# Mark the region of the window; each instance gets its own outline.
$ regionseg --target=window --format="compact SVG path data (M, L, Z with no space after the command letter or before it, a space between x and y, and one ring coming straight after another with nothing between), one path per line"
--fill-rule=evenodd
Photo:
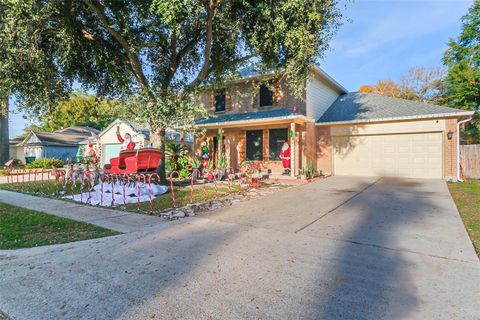
M288 129L286 128L282 128L280 129L270 129L269 132L269 160L274 161L276 160L280 160L280 154L281 148L284 142L288 142Z
M215 95L215 112L219 112L227 110L226 109L226 104L225 89L219 89L221 90L216 90Z
M263 130L254 130L252 131L246 131L246 159L250 161L254 161L263 160Z
M267 85L263 84L260 86L259 97L259 106L261 107L268 106L272 106L273 104L273 92L269 89Z

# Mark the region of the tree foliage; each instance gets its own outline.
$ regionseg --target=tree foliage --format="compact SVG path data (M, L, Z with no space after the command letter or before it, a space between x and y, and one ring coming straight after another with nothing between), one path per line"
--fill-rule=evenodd
M47 0L3 0L0 5L0 91L16 95L22 107L39 112L49 110L57 101L65 98L65 93L70 91L73 81L79 82L84 88L96 91L98 96L129 97L142 120L150 124L153 136L163 134L166 127L179 125L179 120L187 121L201 115L202 111L194 102L193 96L203 84L226 80L246 64L254 64L258 70L282 69L288 85L299 95L303 93L309 64L314 62L328 46L328 41L338 26L340 16L336 1L308 0L87 0L52 1Z
M95 96L79 92L74 92L70 98L59 102L58 106L51 112L41 116L39 121L41 130L52 131L76 125L82 126L86 126L101 130L107 126L113 121L118 118L126 118L127 114L127 110L122 101L97 98Z
M359 92L371 93L405 99L440 105L444 104L444 71L440 68L427 68L421 67L411 68L410 67L408 75L401 77L399 84L392 80L383 80L379 81L374 85L364 85L359 88Z
M447 76L445 80L446 90L446 104L451 107L468 110L472 110L476 111L473 121L468 124L464 130L469 142L480 142L480 36L480 0L476 0L468 12L462 19L462 31L458 37L449 41L447 50L444 55L444 63L447 68Z

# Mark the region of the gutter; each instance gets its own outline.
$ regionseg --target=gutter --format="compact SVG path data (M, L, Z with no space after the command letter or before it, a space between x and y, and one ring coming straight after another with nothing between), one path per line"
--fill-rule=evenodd
M468 122L472 120L472 117L467 118L467 119L457 122L457 165L457 180L461 182L465 182L464 181L461 177L460 172L460 160L461 162L460 155L460 125Z
M468 116L472 116L474 112L472 111L467 111L465 112L461 112L448 114L433 114L417 116L392 117L386 118L382 118L359 120L337 121L316 123L315 125L318 126L336 125L349 124L376 123L379 122L384 122L400 120L410 120L423 119L446 118L451 117Z
M314 122L314 120L302 115L298 115L294 116L284 116L280 117L264 118L260 119L240 120L233 121L215 122L203 124L197 124L197 127L212 127L219 126L223 125L228 126L239 124L252 124L265 122L278 121L285 121L290 120L301 119L305 121L306 122Z

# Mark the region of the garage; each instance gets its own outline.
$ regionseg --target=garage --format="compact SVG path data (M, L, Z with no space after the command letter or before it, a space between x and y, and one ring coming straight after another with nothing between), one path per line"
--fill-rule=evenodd
M388 134L337 136L333 137L333 164L334 174L339 175L374 176L388 176L395 177L443 179L443 145L441 132L428 133Z

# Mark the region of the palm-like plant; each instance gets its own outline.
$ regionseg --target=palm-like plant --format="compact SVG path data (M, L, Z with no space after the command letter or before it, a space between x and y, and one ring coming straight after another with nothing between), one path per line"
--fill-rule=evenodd
M165 145L165 154L167 159L170 163L172 167L172 170L177 171L182 168L180 166L179 161L180 159L188 154L188 150L187 146L183 144L178 144L170 143Z

